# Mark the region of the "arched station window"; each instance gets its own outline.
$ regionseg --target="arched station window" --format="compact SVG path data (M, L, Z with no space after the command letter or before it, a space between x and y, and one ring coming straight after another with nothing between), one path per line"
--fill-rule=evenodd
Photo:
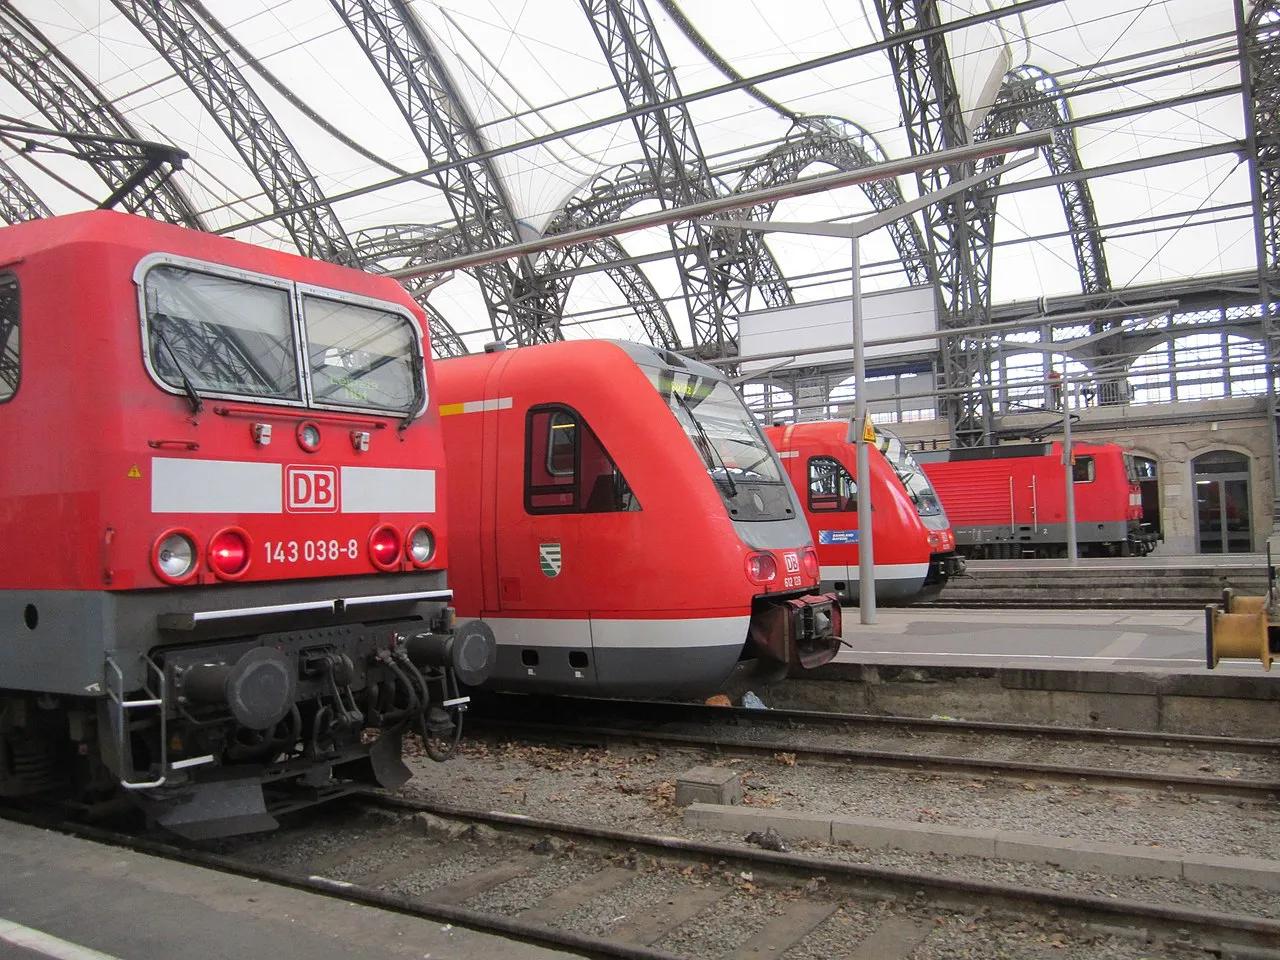
M994 387L994 407L997 412L1012 413L1051 409L1061 409L1064 397L1069 395L1072 408L1084 406L1091 398L1088 370L1084 365L1062 354L1036 350L1013 353L998 357L990 363L991 380Z
M1266 394L1266 364L1264 344L1236 334L1215 331L1184 335L1155 345L1134 361L1130 369L1129 378L1133 403L1149 403L1209 399Z

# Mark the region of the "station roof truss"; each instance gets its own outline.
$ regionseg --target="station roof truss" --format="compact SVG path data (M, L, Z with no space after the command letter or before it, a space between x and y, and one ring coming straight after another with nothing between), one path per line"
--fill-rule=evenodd
M1054 133L1035 161L880 229L865 243L864 287L935 286L942 325L960 329L1052 308L1106 309L1180 289L1224 309L1258 303L1259 337L1272 343L1272 291L1280 276L1280 0L1156 0L1106 6L1082 0L868 1L837 6L817 0L726 6L707 0L572 0L533 5L507 0L114 0L110 3L0 1L0 217L10 223L102 204L380 272L424 264L672 207L1033 129ZM845 294L849 280L847 243L680 222L627 237L612 237L406 284L427 312L436 354L461 355L494 338L522 345L570 337L630 337L714 359L735 356L740 313ZM1003 353L991 336L949 338L936 355L939 404L958 442L981 442L993 430L992 377ZM847 188L824 196L744 206L737 217L847 221L885 210L1004 162L990 159ZM1124 337L1101 337L1091 354L1123 351Z

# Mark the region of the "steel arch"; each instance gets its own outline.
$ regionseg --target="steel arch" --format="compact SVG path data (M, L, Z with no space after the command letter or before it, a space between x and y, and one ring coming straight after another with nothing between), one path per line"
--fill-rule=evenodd
M118 10L131 22L179 75L229 139L277 211L310 204L300 212L282 214L281 220L303 255L339 262L350 260L352 250L349 238L303 159L225 51L216 42L210 32L182 0L112 0Z
M1249 15L1245 30L1244 47L1250 80L1249 101L1244 106L1252 113L1256 160L1257 194L1261 207L1258 225L1260 270L1264 270L1271 285L1280 280L1280 0L1260 0Z
M466 251L511 245L519 240L513 208L497 172L490 161L465 162L471 154L482 152L481 139L438 50L403 0L331 0L333 7L352 33L397 104L429 164L451 164L434 177L449 205ZM523 258L518 267L506 262L476 269L496 337L522 344L559 339L558 318L554 300L535 274L530 258Z
M628 305L632 308L650 342L671 349L679 349L681 345L667 307L646 274L635 265L627 262L629 256L616 238L606 237L554 252L559 256L547 259L543 275L556 294L557 301L563 309L573 278L572 272L587 263L603 266L606 274L618 288Z
M825 163L844 171L881 162L887 159L875 138L863 128L849 121L833 117L804 117L799 120L786 140L745 169L736 187L737 192L759 189L778 183L794 182L811 163ZM911 284L927 284L932 279L927 248L916 221L913 217L895 221L888 228ZM896 180L887 179L862 185L862 189L876 211L884 211L902 203L904 199ZM755 219L769 220L775 204L752 213Z
M460 240L454 232L445 233L436 228L420 224L395 224L355 231L351 236L355 251L355 264L377 273L395 266L415 265L448 256L460 246ZM433 348L442 356L463 356L469 352L452 325L436 307L427 301L431 286L430 279L425 277L401 282L426 313Z
M941 320L946 327L959 328L983 322L990 309L989 252L992 240L988 210L995 202L972 187L951 198L924 208L926 234L941 300ZM895 75L902 114L912 153L918 155L961 145L968 141L962 109L942 31L888 46L887 53ZM989 376L985 349L981 340L955 337L942 350L945 387L962 388L981 385ZM979 390L946 400L945 406L955 444L962 446L982 444L991 431L991 407ZM886 39L917 29L942 27L935 0L875 0L875 7ZM968 163L920 171L917 178L920 194L940 190L973 174L976 164Z
M1045 159L1054 175L1075 174L1083 168L1072 129L1065 125L1071 118L1066 98L1052 75L1037 67L1026 64L1007 73L995 102L977 135L977 139L992 139L1013 134L1020 124L1030 129L1053 129L1053 141L1043 148ZM1069 228L1083 293L1102 293L1111 288L1102 238L1088 180L1068 179L1057 185ZM987 245L982 254L988 261L984 273L990 275L991 246ZM984 235L993 237L994 223L984 227ZM985 213L994 219L993 205Z
M27 19L9 3L0 3L0 77L9 82L58 130L133 141L141 140L130 123L96 88L94 84ZM153 169L119 200L126 210L160 220L204 230L204 224L188 198L169 178L170 172ZM114 144L109 152L88 141L70 141L70 149L93 168L96 174L115 191L129 184L154 159L140 146L124 143Z
M757 286L769 307L792 302L791 291L758 235L741 231L716 230L691 222L673 224L668 230L688 307L694 349L724 357L736 350L736 336L726 322L750 306L750 295ZM675 75L643 0L580 0L628 109L676 100L680 95ZM660 199L664 205L689 203L718 194L687 108L681 105L635 114L633 126Z
M21 178L9 164L0 159L0 219L9 224L52 216L50 209ZM0 344L6 339L0 335Z

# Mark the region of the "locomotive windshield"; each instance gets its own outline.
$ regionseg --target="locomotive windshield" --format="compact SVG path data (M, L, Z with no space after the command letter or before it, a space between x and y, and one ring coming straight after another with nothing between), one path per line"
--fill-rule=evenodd
M704 462L708 473L728 506L731 517L742 520L785 519L794 515L784 479L772 450L762 435L756 422L729 383L721 379L663 369L648 371L651 380Z
M325 406L348 407L410 415L420 407L424 391L421 360L411 321L401 313L326 298L309 292L301 298L301 312L298 316L291 283L255 282L165 264L147 270L143 286L151 369L162 383L192 393ZM307 362L300 375L299 340L305 341Z
M918 513L922 517L943 515L943 509L934 489L916 460L900 439L891 433L881 430L878 445L906 489Z

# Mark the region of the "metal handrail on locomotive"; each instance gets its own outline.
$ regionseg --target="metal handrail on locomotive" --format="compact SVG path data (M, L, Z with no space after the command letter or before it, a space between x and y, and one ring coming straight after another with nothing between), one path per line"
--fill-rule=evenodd
M1065 479L1061 442L1019 444L916 452L918 458L952 520L958 550L971 559L1066 556L1067 544ZM1143 522L1141 491L1132 455L1115 443L1073 443L1072 469L1077 541L1082 556L1145 556L1155 548L1158 538L1151 524Z
M400 756L401 734L416 729L443 758L460 729L460 686L485 679L494 653L483 625L455 629L446 576L448 539L440 503L444 459L421 310L397 283L356 271L124 214L98 210L0 229L0 427L9 442L0 473L0 708L0 796L66 790L83 802L127 792L161 825L193 838L271 828L275 812L333 796L359 780L397 786L410 775Z
M492 352L438 363L442 419L449 462L449 511L454 536L452 569L459 613L482 618L497 636L498 652L491 687L615 695L701 695L715 691L741 660L771 672L817 666L833 658L840 641L840 609L833 596L814 596L820 574L802 510L772 448L724 375L704 364L657 348L626 342L573 341Z
M923 471L896 435L877 427L875 441L868 446L872 493L876 599L885 605L903 605L938 594L950 577L964 572L964 560L955 551L955 540L945 511ZM823 590L835 592L843 603L858 603L859 541L855 446L849 430L858 428L847 421L817 421L769 427L764 431L777 448L801 500L818 553Z

